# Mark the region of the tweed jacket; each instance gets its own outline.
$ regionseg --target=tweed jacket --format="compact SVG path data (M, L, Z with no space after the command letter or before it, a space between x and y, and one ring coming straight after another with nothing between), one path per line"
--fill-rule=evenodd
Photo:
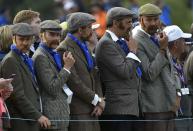
M24 118L29 119L33 119L38 120L41 116L42 115L40 111L41 111L40 97L39 88L36 81L34 80L32 75L27 66L23 61L22 58L13 51L10 51L4 58L1 63L1 75L3 78L7 78L12 74L16 74L16 76L12 82L13 88L13 92L10 97L6 100L6 103L10 113L11 117ZM12 127L18 127L13 129L15 131L19 131L24 130L33 131L38 130L37 122L23 121L18 122L13 120L12 122L11 120Z
M105 91L106 105L105 109L104 114L121 115L134 115L138 116L139 114L139 102L140 82L140 78L137 74L136 69L139 64L140 63L130 58L127 58L125 53L119 45L118 43L114 42L109 33L107 31L102 38L100 40L96 47L96 59L97 65L99 69L100 74L103 87Z
M89 114L93 111L94 107L91 103L92 103L93 100L96 93L99 97L102 97L102 94L101 85L98 73L98 69L96 67L92 70L90 72L87 68L87 62L85 57L82 51L78 45L68 36L67 36L65 40L61 42L57 49L58 53L59 51L61 55L66 51L70 51L75 59L75 63L71 70L71 74L67 83L69 87L73 92L74 93L71 104L70 105L70 112L72 115L74 114L78 115L83 114Z
M70 109L69 111L69 106L67 102L67 96L64 92L63 89L64 85L67 81L68 80L69 74L65 69L61 69L59 73L58 71L55 62L53 58L48 51L47 51L41 47L38 47L38 48L32 57L34 61L34 66L36 73L38 83L40 88L42 100L43 108L43 114L52 120L62 120L69 119ZM56 129L63 129L63 128L68 126L68 122L52 122L52 127Z
M143 112L165 112L172 111L172 109L175 105L176 95L176 87L178 83L176 80L176 77L171 58L171 54L167 51L166 55L162 54L159 50L159 47L155 44L153 42L145 32L139 29L135 35L134 34L134 39L137 41L138 45L138 50L137 54L140 59L142 62L143 77L142 78L142 94Z

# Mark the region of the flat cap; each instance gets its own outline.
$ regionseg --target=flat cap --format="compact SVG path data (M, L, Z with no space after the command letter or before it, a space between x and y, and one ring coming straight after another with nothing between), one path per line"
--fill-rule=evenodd
M139 16L143 16L141 15L146 16L156 16L161 14L162 13L161 9L157 6L153 4L148 3L144 5L142 5L139 9Z
M59 23L53 20L46 20L40 23L41 32L46 31L56 32L60 32L62 29L62 28Z
M113 20L115 20L121 18L130 16L133 17L134 15L135 14L131 11L125 8L121 7L114 7L109 10L108 11L106 17L106 19L107 25L112 24Z
M35 34L35 32L33 30L32 26L26 23L18 23L13 25L12 24L11 29L13 33L13 35L27 36L31 36Z
M69 14L67 21L67 30L71 32L72 31L74 31L81 27L83 27L93 23L97 21L95 20L94 16L91 15L87 13L77 12L75 13L73 13Z

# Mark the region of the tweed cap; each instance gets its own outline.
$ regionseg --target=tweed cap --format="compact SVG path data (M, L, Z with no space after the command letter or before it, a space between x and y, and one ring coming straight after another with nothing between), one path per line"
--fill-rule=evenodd
M153 4L148 3L144 5L142 5L139 9L139 16L143 16L141 15L146 16L156 16L161 14L162 13L161 9L157 6Z
M71 32L72 31L74 31L81 27L83 27L93 23L97 21L95 20L94 16L91 15L87 13L77 12L76 13L72 13L68 16L67 23L67 30Z
M53 20L46 20L40 23L41 32L47 31L54 32L59 32L63 29L62 28L58 22Z
M134 15L135 14L131 11L125 8L121 7L115 7L111 8L107 13L106 18L107 25L108 25L112 24L113 20L119 19L125 17L131 16L132 18Z
M10 26L13 33L13 35L27 36L31 36L35 34L35 32L33 30L32 26L26 23L18 23Z

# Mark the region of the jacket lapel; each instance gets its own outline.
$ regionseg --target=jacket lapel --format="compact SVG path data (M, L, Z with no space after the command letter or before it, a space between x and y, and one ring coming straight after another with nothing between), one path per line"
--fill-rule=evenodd
M44 53L48 58L51 63L57 68L57 66L54 60L54 59L49 52L42 48L40 48L40 51ZM62 60L62 59L61 58L61 60Z
M66 43L67 43L67 47L69 47L73 49L75 55L76 54L87 66L87 62L85 57L82 51L78 45L73 41L72 40L71 38L67 36Z
M39 92L39 89L36 81L35 83L35 80L34 80L32 75L27 66L23 61L22 58L13 51L12 52L12 53L15 57L17 60L17 62L18 60L20 64L23 69L24 73L25 71L28 77L32 82L34 86L33 86L36 91Z
M119 44L114 41L113 40L108 32L106 32L105 35L107 37L113 41L113 44L121 54L121 55L125 57L126 55L122 48L119 46Z
M144 31L139 30L138 29L137 34L140 38L138 39L142 41L142 43L146 43L149 45L147 45L149 48L149 50L150 48L153 54L157 54L157 53L159 49L157 45L148 37L150 36L146 36L148 35L143 32Z

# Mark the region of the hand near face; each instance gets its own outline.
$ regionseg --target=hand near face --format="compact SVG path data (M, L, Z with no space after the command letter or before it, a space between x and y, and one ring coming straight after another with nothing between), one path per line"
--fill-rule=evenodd
M3 89L1 93L2 98L5 100L10 97L11 93L13 92L13 88L12 84L9 84L8 88Z
M71 52L65 52L63 55L64 68L67 68L65 69L70 70L73 65L74 65L75 61L74 57L72 56Z
M160 49L167 49L168 45L168 38L165 33L164 31L163 33L162 33L158 35L158 39L160 44Z
M129 41L126 41L129 49L131 52L136 53L137 51L138 46L136 42L133 38L134 37L130 36Z
M9 87L11 88L12 84L11 86L11 83L13 79L13 78L8 79L0 78L0 89L10 88Z

